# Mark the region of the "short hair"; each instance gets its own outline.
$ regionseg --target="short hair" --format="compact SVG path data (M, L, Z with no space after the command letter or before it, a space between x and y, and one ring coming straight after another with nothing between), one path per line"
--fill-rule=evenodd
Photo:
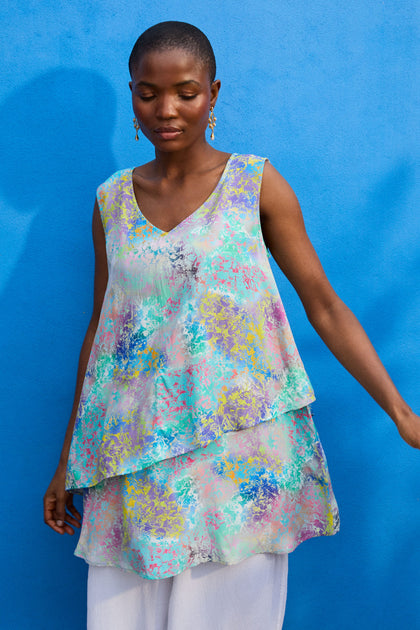
M210 79L210 83L214 81L216 74L216 62L213 49L206 35L198 28L188 23L176 21L165 21L152 26L141 34L135 43L129 58L129 70L131 76L143 56L148 52L178 49L182 49L187 52L193 55L207 68Z

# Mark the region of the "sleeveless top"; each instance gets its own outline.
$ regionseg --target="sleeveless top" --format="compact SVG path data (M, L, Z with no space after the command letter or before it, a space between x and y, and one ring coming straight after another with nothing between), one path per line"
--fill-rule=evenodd
M300 409L314 400L314 394L296 347L270 266L259 220L259 196L265 157L232 154L216 187L204 203L168 233L154 226L142 215L134 195L131 169L119 170L98 188L97 198L105 232L109 272L109 279L101 314L86 373L68 462L67 488L73 490L94 486L105 479L142 470L156 463L205 447L225 434L251 428L270 421L289 411Z

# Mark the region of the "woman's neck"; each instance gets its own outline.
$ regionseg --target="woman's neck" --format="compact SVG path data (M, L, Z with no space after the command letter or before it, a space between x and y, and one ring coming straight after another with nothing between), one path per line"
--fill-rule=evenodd
M168 152L156 151L155 154L154 168L157 175L164 178L171 179L181 179L190 174L205 170L215 164L223 153L214 149L206 142L197 146L190 147L184 151Z

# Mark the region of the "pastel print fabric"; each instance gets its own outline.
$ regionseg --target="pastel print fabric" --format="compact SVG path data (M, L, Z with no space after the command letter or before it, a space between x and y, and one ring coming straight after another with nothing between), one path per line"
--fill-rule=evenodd
M255 428L226 433L206 447L157 463L138 472L107 479L86 492L84 503L84 522L76 553L95 566L114 565L152 579L174 576L187 569L208 561L233 564L255 554L291 552L298 544L311 537L334 534L338 528L338 513L321 447L308 409L282 415L278 420L258 424Z
M232 154L218 185L203 205L167 234L149 223L141 213L134 195L131 170L118 171L98 189L98 200L106 236L109 271L109 282L85 380L69 458L67 485L72 490L86 489L84 524L77 552L93 564L121 566L151 578L168 577L207 560L233 563L258 552L288 552L308 537L337 532L338 514L323 453L308 407L315 397L296 348L267 257L259 220L259 198L264 158Z
M264 159L233 155L217 187L201 207L167 234L148 223L139 210L133 192L131 170L119 171L99 188L98 199L105 228L109 266L109 284L97 333L88 367L75 428L68 471L68 487L73 489L91 486L106 478L139 470L152 464L207 445L227 431L237 431L270 420L287 411L305 406L315 398L295 345L269 264L260 228L258 205Z

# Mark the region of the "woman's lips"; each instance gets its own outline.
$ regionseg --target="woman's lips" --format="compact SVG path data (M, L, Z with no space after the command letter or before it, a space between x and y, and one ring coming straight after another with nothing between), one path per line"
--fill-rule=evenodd
M182 132L179 128L171 127L159 127L161 128L156 128L154 131L158 136L164 140L171 140L177 138Z

